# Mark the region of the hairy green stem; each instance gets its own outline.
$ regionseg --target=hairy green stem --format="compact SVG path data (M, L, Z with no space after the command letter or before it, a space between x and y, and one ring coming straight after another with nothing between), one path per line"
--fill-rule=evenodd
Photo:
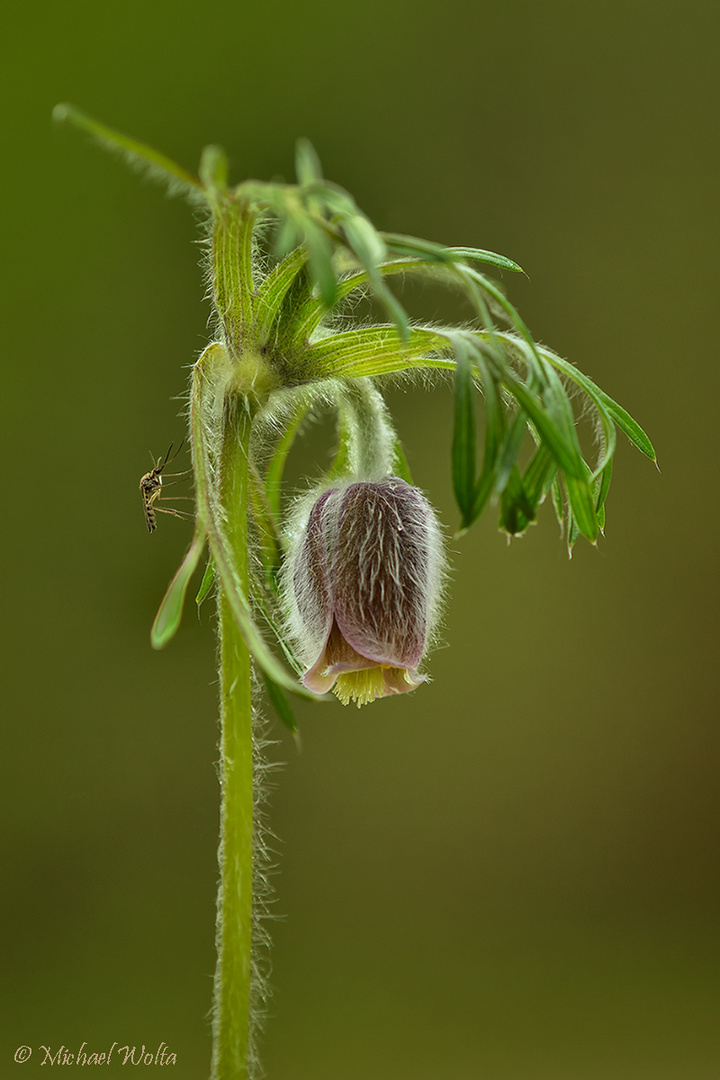
M253 899L253 773L251 660L249 652L222 587L219 597L221 709L220 774L222 799L220 821L219 866L220 875L216 929L217 963L214 988L212 1080L247 1080L251 1034L251 995ZM222 440L220 495L226 526L226 539L233 551L241 595L248 597L247 511L248 501L248 452L251 418L241 397L226 400Z
M258 213L241 207L234 201L223 200L215 206L212 233L212 275L214 304L223 325L225 342L231 354L237 357L241 357L252 314L252 257L253 227Z
M339 400L341 422L346 434L348 449L348 467L351 474L364 479L378 479L386 476L392 466L394 445L397 438L393 428L383 399L370 379L346 379L339 382L342 390Z

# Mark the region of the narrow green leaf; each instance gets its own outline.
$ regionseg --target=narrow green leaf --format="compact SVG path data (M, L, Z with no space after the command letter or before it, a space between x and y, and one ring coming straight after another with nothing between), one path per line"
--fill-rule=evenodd
M250 582L250 587L253 609L260 613L267 627L291 668L299 680L302 676L303 667L294 654L284 635L282 620L278 615L277 602L277 596L269 592L257 575L251 573ZM321 697L314 697L313 700L328 700Z
M480 516L498 481L498 458L506 437L507 427L505 414L495 379L490 370L481 351L476 347L473 354L473 359L481 378L483 390L485 411L485 445L482 471L476 486L471 517L473 522Z
M521 536L535 519L535 509L531 502L525 489L521 475L517 466L513 466L500 497L500 528L511 536Z
M502 382L526 412L536 429L540 437L548 447L562 469L570 476L584 477L583 460L578 448L568 444L564 433L538 400L514 375L507 372L502 375Z
M330 218L336 221L361 213L352 195L339 185L333 182L322 179L309 182L303 185L300 191L305 204L323 219Z
M327 310L315 301L308 301L298 316L295 329L296 340L304 343L317 328ZM409 273L428 272L428 267L435 264L437 260L415 258L411 257L382 263L378 268L378 272L384 277ZM370 273L364 269L341 278L338 282L337 302L351 294L354 290L366 288L370 281ZM400 320L409 327L407 314L389 290L385 297L386 312L388 308L388 296L392 298L389 303L395 302L399 309L395 313L389 312L391 319L397 325ZM407 337L403 332L402 337Z
M609 490L611 481L613 465L613 459L611 458L598 476L594 478L596 487L596 507L598 514L604 511L605 504ZM604 528L604 517L601 523L599 527Z
M263 671L262 675L264 684L269 700L279 717L288 729L294 734L297 732L297 726L291 704L289 699L283 688Z
M495 490L495 477L493 472L483 470L479 479L476 487L471 516L471 524L475 522L480 516Z
M462 516L462 527L470 526L475 498L475 481L477 466L476 431L477 422L471 359L469 350L462 337L458 336L454 341L456 363L454 385L455 398L452 446L452 467L454 494Z
M323 177L322 167L316 151L308 139L302 138L297 140L295 162L297 180L299 184L304 185L322 181Z
M612 468L612 463L616 447L617 439L616 428L612 418L603 404L599 400L592 399L602 428L602 439L597 439L600 443L601 451L593 473L593 479L605 473L608 473L608 486Z
M279 345L279 339L287 333L285 324L294 321L301 306L310 299L311 285L306 270L308 254L306 248L301 246L296 248L270 272L259 287L254 303L258 333L259 344L263 345L270 341L275 345Z
M557 473L551 484L552 503L557 522L560 527L561 535L563 535L565 523L565 515L561 487Z
M464 247L452 247L447 249L452 256L453 260L460 259L480 262L513 272L524 273L523 268L514 261L505 256L487 250Z
M486 250L464 247L448 247L432 242L410 236L385 232L381 234L389 250L395 254L412 256L442 263L451 263L466 259L485 263L516 272L523 272L518 264L506 257Z
M608 412L613 420L635 447L651 460L656 463L657 457L653 445L645 432L629 413L600 390L600 397Z
M502 493L513 469L517 467L518 458L527 434L527 416L522 409L516 412L506 433L503 443L498 449L498 458L496 468L495 489L498 493Z
M592 542L596 541L599 531L595 506L595 500L590 483L587 477L580 478L564 473L564 481L573 518L580 533Z
M301 233L296 219L280 216L279 223L274 235L273 252L281 260L291 256L293 252L301 242ZM303 248L304 262L307 258L307 249Z
M557 472L557 464L546 446L540 445L531 459L523 475L523 484L528 500L535 512L548 491Z
M492 334L494 334L495 322L480 288L470 273L468 267L463 263L453 264L454 275L462 282L464 287L470 294L470 298L474 304L483 327ZM502 356L498 356L498 360L504 365L505 361Z
M205 187L209 189L215 189L220 192L227 192L229 168L227 156L221 147L214 145L209 145L202 151L199 171L201 180Z
M604 408L615 423L637 449L655 463L657 459L654 448L648 436L632 416L590 379L575 367L549 350L541 347L540 352L552 365L560 370L585 391L595 404Z
M566 389L556 371L550 365L545 365L544 372L546 383L541 392L542 401L548 414L561 433L566 446L570 449L578 466L579 472L591 479L591 471L584 459L578 436L576 422L571 402ZM615 445L615 434L613 425L608 420L607 427L603 424L607 436L606 441L604 460L613 453Z
M215 582L215 568L213 559L210 553L200 587L195 600L197 606L199 607L207 597L211 590Z
M155 618L151 632L151 645L158 650L165 647L177 632L181 620L185 597L190 580L198 565L205 547L206 537L205 530L198 521L189 550L169 586Z
M529 330L516 309L497 286L482 274L472 268L467 267L466 272L484 291L488 293L505 312L511 323L516 329L520 337L525 341L537 363L541 364L538 348Z
M310 398L306 395L302 395L298 399L292 411L284 422L281 436L277 443L266 472L265 491L268 504L271 513L276 520L280 519L281 509L280 505L283 475L286 461L291 448L310 407Z
M386 285L381 282L375 287L374 292L378 300L384 308L391 321L396 327L401 342L406 343L410 335L410 325L408 315L400 302Z
M486 419L486 445L485 449L486 457L493 465L505 436L507 425L501 397L499 393L497 384L482 356L478 354L475 358L475 363L481 375L485 405Z
M539 348L538 352L545 365L544 373L548 383L545 393L548 403L566 437L567 442L575 448L582 457L578 441L573 410L566 390L557 374L558 369L570 375L570 379L583 390L592 402L595 409L602 428L601 453L593 474L593 478L601 473L612 459L616 448L616 428L598 390L590 380L584 377L580 381L572 376L580 373L564 362L558 364L553 361L560 360L547 350ZM524 350L527 354L527 346L523 345Z
M374 296L385 309L390 318L397 328L402 340L407 340L409 333L409 320L404 308L383 280L380 268L387 254L385 243L370 221L359 211L351 215L344 215L338 218L337 222L347 240L349 248L364 267Z
M379 266L387 256L387 250L385 244L370 221L362 213L358 212L352 215L343 216L338 222L346 237L350 248L367 271L372 275L377 275Z
M67 123L91 135L106 149L121 152L130 163L141 167L154 179L166 184L171 194L186 194L195 202L204 195L203 185L192 174L163 154L143 143L119 132L92 118L78 108L66 103L56 105L53 111L53 118L56 122Z
M568 505L567 512L567 546L568 556L572 558L573 549L581 533L579 529L577 521L573 513L570 505Z
M332 262L332 246L328 237L321 227L309 217L304 217L299 224L308 252L308 258L311 275L318 286L320 296L327 309L331 308L336 301L337 293L337 281Z
M315 379L329 378L334 369L340 378L352 378L375 377L391 373L435 367L454 371L455 361L433 361L407 353L401 346L397 346L383 350L372 350L369 346L363 350L353 350L352 355L344 356L342 350L328 353L329 369L321 375L318 367ZM338 359L336 368L331 367L334 358ZM393 327L393 333L397 341L397 332Z
M294 325L295 341L305 344L320 324L326 312L326 308L315 300L309 300L298 314ZM382 277L408 273L428 272L428 264L433 265L435 260L420 260L416 258L406 258L383 263L378 269ZM369 272L364 269L341 278L338 282L336 303L351 294L354 290L366 288L370 280ZM386 312L388 308L387 296L391 297L390 304L394 299L399 309L395 314L389 312L391 320L397 325L400 320L409 327L408 315L389 290L385 300ZM401 336L404 340L408 335L401 332Z
M450 344L447 333L424 328L411 330L407 343L400 342L395 327L373 326L334 334L314 342L306 349L303 358L307 370L316 379L339 377L360 377L383 374L388 372L421 367L440 367L453 370L456 364L451 358L434 361L424 355L434 349L447 350Z

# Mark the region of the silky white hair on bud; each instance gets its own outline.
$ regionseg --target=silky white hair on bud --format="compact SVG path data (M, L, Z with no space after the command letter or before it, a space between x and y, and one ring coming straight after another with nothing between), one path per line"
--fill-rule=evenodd
M343 636L356 652L385 666L415 669L435 636L440 614L445 576L445 555L442 535L434 511L422 493L399 478L391 476L378 481L363 482L349 477L304 500L296 512L281 581L287 633L306 669L314 665L326 649L333 621L342 610Z

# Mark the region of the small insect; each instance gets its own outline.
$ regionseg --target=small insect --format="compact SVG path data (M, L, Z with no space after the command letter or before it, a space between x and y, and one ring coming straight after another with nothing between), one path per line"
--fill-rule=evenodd
M175 508L159 506L155 505L162 493L163 481L162 475L163 471L178 455L184 443L183 439L174 456L170 457L174 444L171 444L164 459L158 458L156 465L142 477L139 485L142 498L145 520L148 532L152 533L157 528L156 517L156 512L163 512L186 520L190 515ZM184 476L186 472L170 474L165 476Z

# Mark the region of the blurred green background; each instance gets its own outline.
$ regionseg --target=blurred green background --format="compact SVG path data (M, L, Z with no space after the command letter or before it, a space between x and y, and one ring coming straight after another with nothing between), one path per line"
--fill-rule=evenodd
M278 862L272 1013L264 1054L270 1080L431 1080L715 1080L720 1073L716 534L716 450L720 7L712 0L609 0L605 3L370 0L364 3L70 1L15 5L0 43L3 103L3 459L5 463L3 582L2 974L1 1076L38 1076L43 1045L106 1050L114 1040L155 1049L163 1040L178 1056L172 1075L190 1080L207 1076L217 835L216 698L212 612L190 616L166 653L152 653L147 635L156 606L189 541L190 527L166 517L148 538L136 486L150 459L182 436L188 370L207 337L193 214L70 130L52 128L51 107L66 99L195 168L202 145L219 141L230 153L234 178L292 176L295 137L314 141L329 177L348 187L379 227L453 244L489 247L519 260L529 275L504 282L536 336L575 362L632 412L656 441L661 472L621 443L603 540L567 559L549 506L527 538L507 546L490 512L467 538L452 542L452 588L443 647L431 658L432 685L365 710L301 706L302 753L275 723L277 772L271 812ZM452 533L456 523L449 476L450 392L395 388L388 393L415 474ZM412 300L428 319L465 318L452 299L429 288ZM296 474L323 462L326 443L317 429ZM28 1064L12 1062L21 1043L35 1049Z

